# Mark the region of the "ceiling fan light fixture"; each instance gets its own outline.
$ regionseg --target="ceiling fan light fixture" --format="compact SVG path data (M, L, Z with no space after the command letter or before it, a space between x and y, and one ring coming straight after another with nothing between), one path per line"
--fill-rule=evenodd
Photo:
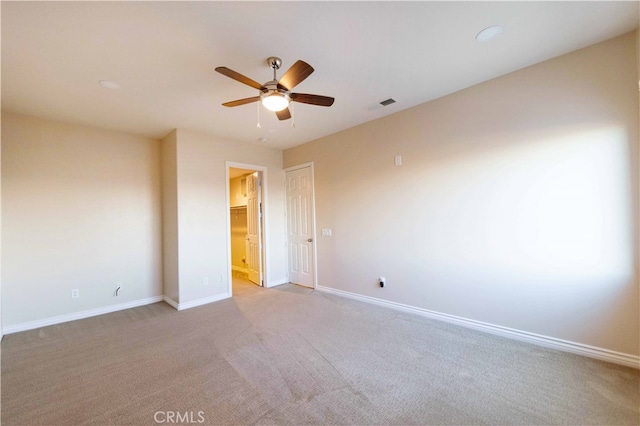
M281 111L288 107L290 100L289 96L285 94L277 92L273 92L269 93L265 93L261 95L261 101L264 107L274 112Z

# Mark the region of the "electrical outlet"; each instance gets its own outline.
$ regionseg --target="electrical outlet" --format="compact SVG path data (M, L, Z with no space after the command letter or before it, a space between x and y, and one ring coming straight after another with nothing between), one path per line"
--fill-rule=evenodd
M379 281L379 285L381 288L385 287L386 283L386 279L384 277L380 277L378 283Z
M73 289L71 292L71 298L79 298L80 296L79 289Z
M209 284L209 277L204 277L203 280L203 284L204 286L208 286Z

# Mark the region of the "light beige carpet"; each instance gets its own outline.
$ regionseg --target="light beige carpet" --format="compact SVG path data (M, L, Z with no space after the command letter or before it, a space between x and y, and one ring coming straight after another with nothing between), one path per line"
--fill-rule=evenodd
M142 424L233 424L510 424L640 425L640 376L637 370L522 343L391 310L290 285L265 290L247 283L234 283L235 298L180 312L162 303L6 336L2 343L2 425Z

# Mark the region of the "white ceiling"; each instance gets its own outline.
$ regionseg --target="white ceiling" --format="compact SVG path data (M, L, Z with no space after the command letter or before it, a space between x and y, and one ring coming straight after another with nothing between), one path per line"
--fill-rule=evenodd
M284 149L387 115L539 62L637 29L640 15L637 2L186 2L1 2L2 34L2 110L161 138L175 128L201 132L240 142L259 143ZM261 128L257 128L258 108L256 103L228 109L220 103L257 95L256 90L214 72L216 66L226 66L263 84L273 76L265 61L268 56L281 56L285 70L300 58L315 67L315 72L293 91L336 97L334 105L329 108L294 103L295 129L290 120L281 122L265 109L260 110ZM482 29L496 23L505 28L498 40L480 44L473 37ZM372 111L366 107L391 97L398 103ZM121 86L116 90L104 89L97 81L112 80Z

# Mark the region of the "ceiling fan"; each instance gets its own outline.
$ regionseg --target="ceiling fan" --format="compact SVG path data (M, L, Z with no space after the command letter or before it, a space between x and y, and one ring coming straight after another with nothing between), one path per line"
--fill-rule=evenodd
M233 107L259 101L268 109L275 112L279 120L286 120L292 117L288 107L290 102L298 102L313 105L329 107L334 103L334 98L320 95L297 93L291 93L292 89L307 78L315 70L310 65L300 59L291 66L279 80L276 79L276 72L282 65L281 59L276 57L269 57L266 62L273 71L273 80L261 84L241 74L226 67L216 67L216 71L228 77L259 90L260 94L256 96L223 103L222 106Z

